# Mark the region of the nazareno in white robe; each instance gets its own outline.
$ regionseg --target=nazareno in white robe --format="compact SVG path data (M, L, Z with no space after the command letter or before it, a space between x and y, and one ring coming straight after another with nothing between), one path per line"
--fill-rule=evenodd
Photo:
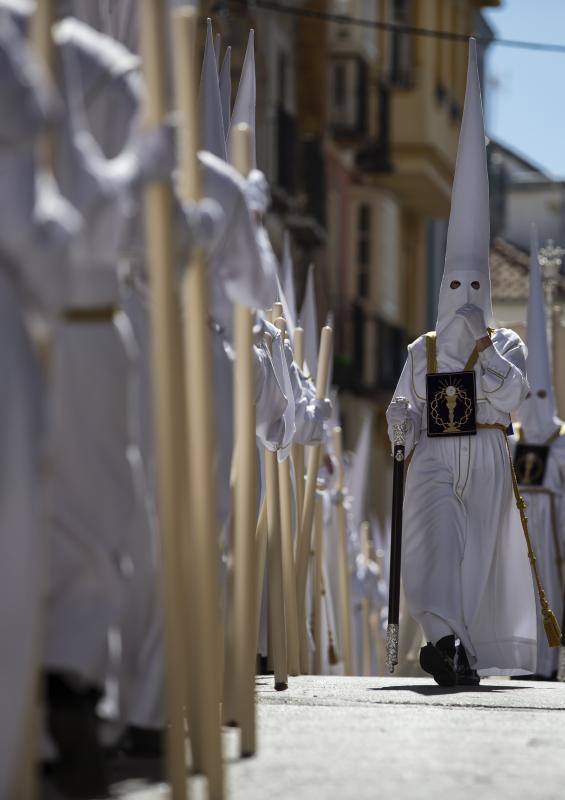
M536 491L536 487L529 491L526 487L520 487L521 492L527 503L527 513L533 548L542 583L550 606L560 622L563 612L563 588L558 559L559 554L565 553L565 436L562 435L550 446L543 483L542 492ZM558 668L559 648L550 648L544 632L542 616L538 600L538 636L536 673L548 677ZM543 444L549 436L540 441L536 438L528 438L528 433L525 429L522 441L534 444ZM512 444L513 450L518 437L513 437ZM556 541L560 551L556 553ZM562 563L561 570L565 567Z
M425 402L427 363L425 336L420 337L408 347L408 357L394 395L408 398L410 431L407 452L415 444L406 479L404 509L402 576L409 609L432 643L453 632L462 641L472 666L482 675L516 675L534 672L536 660L536 626L533 582L524 538L514 499L506 440L500 430L479 429L476 436L428 438ZM524 345L514 332L501 328L492 335L492 345L481 353L475 368L477 391L477 422L509 425L511 412L519 406L527 391ZM473 348L440 333L437 342L438 372L462 371Z

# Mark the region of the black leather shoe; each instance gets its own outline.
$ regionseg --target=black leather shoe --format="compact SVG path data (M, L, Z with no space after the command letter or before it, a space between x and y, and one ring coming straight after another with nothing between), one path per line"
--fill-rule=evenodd
M457 676L455 668L455 638L452 634L451 636L444 637L435 644L428 642L426 646L421 649L420 654L420 664L423 670L432 676L438 685L444 687L451 687L457 685Z
M478 686L480 682L480 677L477 672L477 671L471 668L468 659L464 646L460 644L456 648L455 664L457 680L457 685L468 686Z
M96 687L88 686L69 675L51 673L46 676L48 729L57 749L57 760L52 768L52 781L65 796L82 800L107 796L109 792L104 754L98 736L98 721L96 715L96 706L101 694Z

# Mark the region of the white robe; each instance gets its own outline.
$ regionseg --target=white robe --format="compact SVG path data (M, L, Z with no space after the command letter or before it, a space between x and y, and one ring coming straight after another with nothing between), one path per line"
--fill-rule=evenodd
M536 656L536 620L532 578L524 538L514 500L506 442L500 430L481 429L476 436L428 438L425 408L427 362L425 337L421 336L409 346L409 356L394 394L408 398L411 430L409 446L416 443L405 486L402 570L404 587L410 611L423 628L427 639L434 642L452 632L464 643L471 665L482 675L523 674L534 671ZM477 387L477 422L509 425L509 414L519 406L527 390L524 347L518 336L507 329L498 329L492 337L493 345L481 353L475 368ZM472 348L460 347L457 340L440 334L436 345L439 372L463 370Z
M553 498L547 494L530 491L525 487L519 487L527 503L527 513L532 544L542 583L550 606L560 623L563 612L563 588L557 560L556 543L557 538L561 555L565 554L565 437L562 436L550 446L542 488L552 493ZM538 600L538 640L536 673L549 677L558 667L559 648L549 648L543 626L543 620ZM524 430L523 442L540 443L527 439L527 431ZM552 501L555 509L555 521L552 512Z

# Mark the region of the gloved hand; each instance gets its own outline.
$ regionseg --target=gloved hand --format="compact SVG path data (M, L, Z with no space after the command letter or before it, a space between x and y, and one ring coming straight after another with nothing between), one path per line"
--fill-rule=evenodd
M485 321L483 311L473 304L468 303L457 310L456 314L461 317L464 321L468 330L476 341L481 339L488 335L486 322Z
M387 410L386 415L389 425L399 425L408 421L408 412L409 404L407 400L403 398L393 398Z

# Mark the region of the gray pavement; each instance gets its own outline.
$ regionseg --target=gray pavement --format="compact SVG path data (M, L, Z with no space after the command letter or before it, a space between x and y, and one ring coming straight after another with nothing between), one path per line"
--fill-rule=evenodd
M475 689L444 690L424 678L355 678L309 677L292 678L288 692L275 693L270 679L258 678L258 756L241 762L232 757L237 750L237 732L226 731L224 743L227 760L226 777L228 800L370 800L377 798L396 800L459 799L467 797L477 800L565 800L565 684L512 681L491 678ZM165 786L139 787L120 785L115 791L126 800L157 800L169 796ZM191 781L190 800L204 800L206 794L203 780Z

